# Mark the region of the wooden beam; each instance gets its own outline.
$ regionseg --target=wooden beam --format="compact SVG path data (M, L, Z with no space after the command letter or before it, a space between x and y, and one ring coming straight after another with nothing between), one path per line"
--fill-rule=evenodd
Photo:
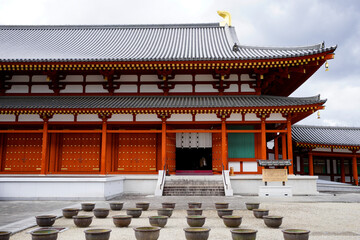
M166 133L166 118L162 119L162 129L161 134L162 138L161 147L161 169L159 170L164 170L164 168L166 164Z
M279 158L279 148L278 143L278 139L277 136L274 140L274 150L275 160L278 160Z
M289 171L289 174L293 174L293 168L294 162L293 155L292 142L291 125L291 119L289 116L287 123L287 131L288 129L287 137L288 153L288 159L292 160L292 164L288 167Z
M46 174L48 165L47 159L47 155L48 139L48 119L44 119L43 131L42 142L42 151L41 168L41 174Z
M170 133L221 133L221 130L212 130L208 129L210 130L200 129L176 129L172 130L168 130L165 132Z
M127 130L121 129L123 130L107 130L107 133L162 133L162 130Z
M48 130L49 133L101 133L104 131L102 130L72 130L66 129L64 130Z
M226 130L227 133L260 133L263 131L259 130Z
M0 130L0 133L43 133L43 129L39 129L41 130Z
M308 153L308 157L309 163L308 161L309 167L309 175L312 176L314 175L314 169L313 158L313 154L311 150L311 148Z
M221 134L222 148L221 155L222 163L224 167L224 170L227 170L228 168L227 150L227 146L226 141L227 143L226 137L227 133L226 132L226 123L225 118L222 118L221 125Z
M282 159L287 159L287 155L286 140L286 135L285 133L281 135L282 145Z
M352 158L352 167L353 173L354 183L357 187L359 185L358 176L357 160L356 153L355 150Z
M101 144L101 151L100 168L100 174L105 175L106 173L106 150L107 126L107 120L105 117L102 122L102 127Z
M261 159L265 160L266 158L267 160L267 152L266 135L266 127L265 118L261 118Z

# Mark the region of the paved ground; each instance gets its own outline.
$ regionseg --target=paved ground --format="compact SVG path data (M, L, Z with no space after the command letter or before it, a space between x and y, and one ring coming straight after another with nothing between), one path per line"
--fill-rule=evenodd
M161 207L161 202L176 202L176 211L169 221L169 226L162 230L160 239L166 239L163 235L167 235L174 231L182 236L178 239L185 239L182 230L186 225L186 219L187 202L198 201L203 203L204 214L207 218L207 225L213 229L209 239L231 239L229 231L218 218L214 209L214 202L229 202L231 207L235 210L234 214L244 216L242 227L255 228L259 230L258 239L282 239L280 230L266 228L261 220L253 218L251 212L245 209L244 202L261 202L262 206L270 209L270 213L284 216L284 222L282 228L289 227L306 228L312 230L311 239L332 239L337 240L344 239L351 240L360 239L360 229L357 223L360 210L360 193L348 193L346 194L321 194L317 196L297 196L286 198L263 198L252 196L216 197L165 197L143 196L125 196L114 199L125 202L124 209L135 206L136 202L146 201L151 203L150 210L139 219L135 219L127 230L119 230L113 226L112 219L108 218L102 222L98 219L94 219L94 223L90 227L104 227L113 229L111 239L135 239L132 228L141 225L148 225L147 216L157 215L156 209ZM35 226L35 215L50 213L61 216L61 208L68 206L80 207L80 202L64 201L0 201L0 230L7 230L18 232L26 228ZM59 240L65 239L69 240L71 235L77 236L72 239L84 239L83 229L75 229L71 219L58 219L56 223L59 226L68 226L69 230L59 235ZM31 239L30 235L23 232L11 236L14 240ZM96 207L108 207L108 202L96 202ZM125 214L125 210L121 212L110 214ZM266 237L270 233L272 238Z

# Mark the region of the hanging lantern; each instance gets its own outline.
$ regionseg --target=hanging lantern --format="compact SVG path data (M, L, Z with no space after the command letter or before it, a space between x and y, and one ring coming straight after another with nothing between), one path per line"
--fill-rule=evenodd
M318 111L317 114L317 118L320 119L320 111Z
M327 61L325 63L325 71L328 71L329 69L329 65Z

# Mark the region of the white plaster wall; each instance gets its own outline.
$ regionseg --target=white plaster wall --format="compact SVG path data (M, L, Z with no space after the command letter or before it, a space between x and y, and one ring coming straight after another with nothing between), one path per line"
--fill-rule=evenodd
M111 118L107 120L110 122L119 121L133 121L133 115L131 114L113 114Z
M352 151L348 149L339 149L335 148L334 147L333 152L344 153L352 153ZM360 138L359 141L360 143Z
M101 121L101 120L98 116L97 114L80 114L78 115L77 116L77 121Z
M198 74L200 75L196 75L195 78L196 81L215 81L212 75L210 74Z
M82 82L83 80L83 76L81 75L67 75L65 79L63 80L60 81L62 82Z
M137 114L136 117L136 121L160 121L162 120L157 117L157 114Z
M258 171L258 167L257 162L243 162L243 172L256 172Z
M146 92L161 93L164 91L160 89L159 89L157 85L153 84L155 85L141 85L140 88L140 92Z
M5 114L0 114L0 121L3 122L9 122L7 121L11 122L14 122L16 118L15 119L15 115Z
M19 117L19 121L43 121L38 114L20 114Z
M195 88L195 92L218 92L218 90L213 88L212 84L206 84L202 85L196 85Z
M141 75L140 79L142 80L140 81L156 81L160 82L164 80L158 79L158 76L156 75Z
M224 92L238 92L238 84L231 84L229 88L224 90Z
M287 119L283 117L281 113L271 113L269 118L265 119L268 121L268 120L277 121L279 120L280 121L286 120Z
M82 93L83 91L83 86L81 85L68 85L65 87L66 88L60 91L62 93Z
M28 86L24 85L14 85L8 90L6 90L6 93L28 93L29 89Z
M49 82L45 79L47 79L47 76L45 75L36 75L32 76L32 82Z
M192 75L175 75L175 76L174 80L171 81L192 81Z
M49 86L45 85L33 85L31 89L31 92L34 93L53 93L53 90L49 89Z
M196 114L195 117L195 121L220 121L220 119L215 115L217 114Z
M65 121L74 121L74 115L72 114L54 114L54 115L50 120L49 118L49 122L63 121L67 122Z
M115 90L114 92L117 93L136 93L137 91L137 85L121 85L120 88Z
M226 120L229 121L242 121L242 114L238 113L232 113L228 119Z
M14 75L11 80L5 82L29 82L29 76L27 75Z
M224 79L224 81L238 81L238 75L236 74L230 74L229 78L228 79Z
M229 170L232 166L234 171L235 172L240 172L241 171L240 168L240 162L229 162L228 165Z
M241 74L241 80L244 81L257 81L254 79L250 78L249 74Z
M241 92L255 92L255 89L249 87L251 86L248 84L241 84Z
M101 75L87 75L86 78L86 82L105 82L104 77Z
M192 121L192 115L190 114L172 114L170 118L166 121Z
M138 80L138 76L136 75L121 75L119 80L115 80L115 81L119 81L122 82L120 81L132 82L136 82Z
M331 152L331 148L317 148L313 149L313 151L326 152Z
M175 85L174 89L170 89L170 92L192 92L192 85Z
M245 121L260 121L260 120L256 115L255 113L248 113L246 114L245 115Z
M104 89L102 85L87 85L86 88L86 93L107 93L109 92L105 89Z

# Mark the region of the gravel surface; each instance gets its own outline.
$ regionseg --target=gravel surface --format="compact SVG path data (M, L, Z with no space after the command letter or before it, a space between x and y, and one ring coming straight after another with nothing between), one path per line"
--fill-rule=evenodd
M274 215L283 216L283 223L279 229L273 229L266 227L262 219L258 219L253 216L252 211L246 210L243 202L234 203L231 200L229 208L234 209L233 215L237 215L244 216L240 228L249 228L258 230L257 237L258 240L276 240L283 239L281 230L288 228L299 228L311 230L310 240L360 240L360 230L358 222L358 214L360 211L360 203L316 202L288 202L266 201L261 203L261 208L270 210L269 215ZM104 219L100 219L94 218L92 223L89 228L76 228L72 219L59 218L53 227L68 227L66 231L59 233L58 240L76 240L85 239L85 235L83 231L90 228L106 228L112 230L110 240L127 239L135 239L133 227L146 226L150 226L148 216L158 215L156 209L160 208L161 204L157 201L152 203L151 199L146 199L151 203L149 211L143 211L141 218L133 219L128 228L116 228L113 223L111 216L116 215L126 215L126 210L116 211L110 211L110 215ZM186 220L186 209L184 203L176 207L166 226L160 232L159 240L172 239L170 240L185 239L183 228L188 227ZM230 228L225 227L222 220L217 215L216 210L210 210L208 205L202 213L206 218L205 226L211 228L209 239L231 239ZM31 228L12 236L10 240L22 240L31 239L31 235L27 232L36 228ZM136 206L133 202L129 202L124 205L124 209ZM93 215L93 212L80 212L81 215ZM107 202L99 203L99 207L107 206ZM222 202L226 201L225 197Z

